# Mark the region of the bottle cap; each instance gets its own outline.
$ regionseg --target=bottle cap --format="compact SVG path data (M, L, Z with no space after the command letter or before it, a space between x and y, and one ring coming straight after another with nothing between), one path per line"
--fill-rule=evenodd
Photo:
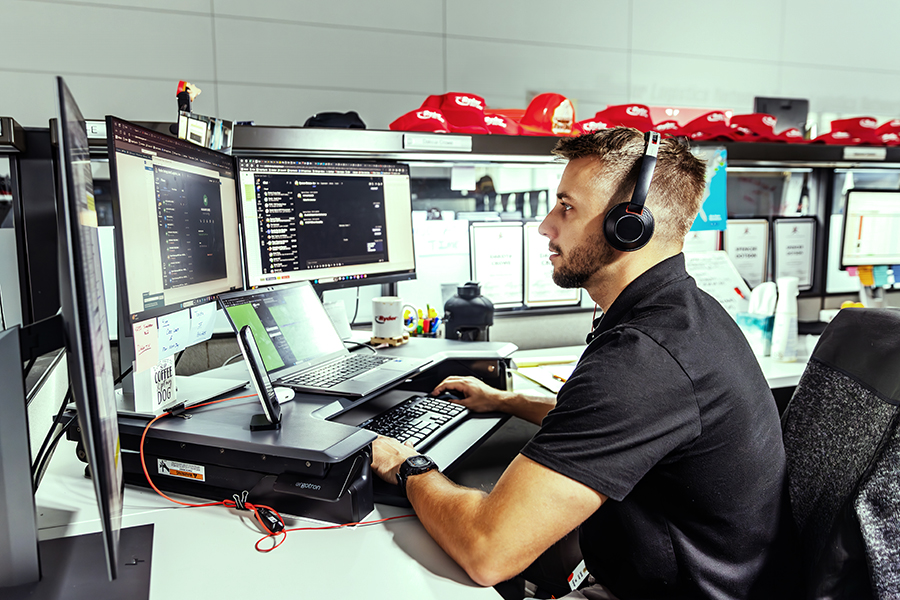
M776 280L779 296L785 298L785 299L794 298L798 295L798 289L799 281L797 277L788 276L790 277L781 277Z

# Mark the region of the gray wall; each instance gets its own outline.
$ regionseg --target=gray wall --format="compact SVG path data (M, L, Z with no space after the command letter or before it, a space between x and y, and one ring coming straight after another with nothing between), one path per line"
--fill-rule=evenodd
M204 90L194 106L196 112L272 125L301 124L315 112L357 110L371 128L384 129L396 117L419 106L426 94L460 91L483 95L490 107L523 108L533 93L555 91L576 100L578 118L585 118L609 104L640 102L645 104L727 108L749 113L754 95L807 97L816 118L826 123L835 116L866 115L883 118L900 116L900 72L892 36L883 34L900 15L899 3L874 1L769 0L720 2L641 0L498 1L494 0L317 0L0 0L4 54L0 70L0 112L27 126L43 126L54 113L52 75L64 75L88 118L112 114L131 120L170 120L174 118L176 81L186 78Z

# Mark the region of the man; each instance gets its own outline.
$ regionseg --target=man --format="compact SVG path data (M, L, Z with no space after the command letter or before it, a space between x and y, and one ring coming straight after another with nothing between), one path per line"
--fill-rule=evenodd
M556 400L494 390L471 378L447 378L434 392L453 389L466 395L460 402L475 411L502 410L540 425L540 429L505 471L490 494L457 486L434 469L420 473L413 467L404 467L406 494L427 531L478 583L492 586L521 572L557 541L576 528L588 571L618 598L776 598L789 595L786 533L792 528L786 503L784 454L777 408L756 360L732 318L686 274L681 247L698 210L704 187L704 164L678 141L663 140L645 204L655 217L655 230L646 246L634 251L616 250L604 236L604 218L611 208L631 199L646 146L638 130L618 128L559 141L555 152L569 160L557 191L558 201L539 228L549 240L554 282L563 287L583 287L603 312L590 335L587 348ZM386 437L374 443L373 468L385 480L395 483L402 464L417 452Z

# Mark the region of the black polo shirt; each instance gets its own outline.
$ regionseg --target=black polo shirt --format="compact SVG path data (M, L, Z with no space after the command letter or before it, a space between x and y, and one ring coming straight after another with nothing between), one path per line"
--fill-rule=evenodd
M530 459L584 484L610 498L580 527L580 541L588 570L622 600L633 598L779 598L792 591L781 576L789 570L789 544L781 539L791 528L786 498L784 450L777 407L757 361L737 325L717 301L699 289L685 271L683 254L652 267L629 285L596 323L589 344L573 373L558 395L557 403L522 453Z

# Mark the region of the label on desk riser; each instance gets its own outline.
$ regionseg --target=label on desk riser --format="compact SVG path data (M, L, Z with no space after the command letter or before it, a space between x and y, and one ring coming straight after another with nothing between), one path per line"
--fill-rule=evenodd
M205 481L205 469L203 466L169 460L157 459L159 474L174 477L188 479L194 481Z

